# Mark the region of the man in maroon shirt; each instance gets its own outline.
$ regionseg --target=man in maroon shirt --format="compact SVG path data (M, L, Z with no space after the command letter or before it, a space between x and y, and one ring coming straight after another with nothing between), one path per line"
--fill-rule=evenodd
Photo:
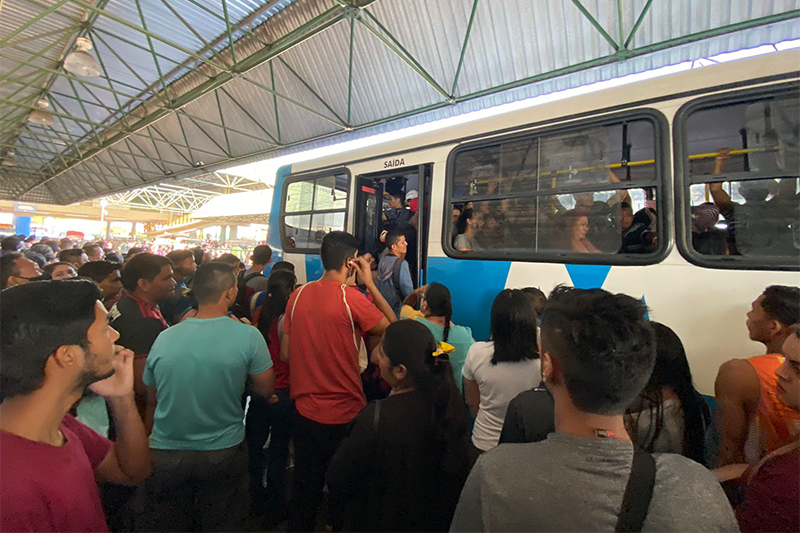
M737 510L737 516L742 532L793 532L800 531L800 442L799 427L794 427L789 430L794 436L794 440L765 457L755 468L745 472L744 476L749 480L742 505ZM796 324L791 327L791 333L782 346L782 352L785 357L781 365L775 372L777 379L777 396L787 407L796 411L800 409L800 324Z
M101 291L89 280L65 280L29 283L3 291L0 301L0 448L0 531L108 531L99 495L98 481L133 485L142 481L151 473L147 437L133 399L133 353L114 345L119 335L109 325L106 311L100 301ZM67 414L87 388L107 399L117 427L117 441L113 444Z
M147 406L146 389L142 381L147 356L158 335L169 326L159 309L158 302L168 297L172 292L175 286L171 261L166 257L141 252L128 261L122 272L122 279L124 290L120 299L109 312L110 325L119 332L118 344L134 352L134 390L136 402L141 417L145 419Z

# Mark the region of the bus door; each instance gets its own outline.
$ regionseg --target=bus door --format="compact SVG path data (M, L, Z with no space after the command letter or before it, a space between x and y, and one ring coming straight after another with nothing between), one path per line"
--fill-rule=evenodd
M388 172L360 175L356 179L356 192L355 235L359 240L361 252L372 254L378 262L385 253L385 245L380 239L381 233L385 230L397 228L403 232L408 243L408 250L406 256L415 286L425 282L426 272L432 164L424 164L414 167L406 167ZM409 211L398 213L397 208L390 206L387 198L389 194L407 199L401 209Z
M355 236L359 239L361 253L369 253L377 258L380 246L381 219L383 196L383 184L380 180L376 180L359 176L357 180L357 194L355 220L356 227Z

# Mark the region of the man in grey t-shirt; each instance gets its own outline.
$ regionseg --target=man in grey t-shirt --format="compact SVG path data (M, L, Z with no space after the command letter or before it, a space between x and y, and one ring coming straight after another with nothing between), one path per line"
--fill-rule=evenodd
M450 531L611 531L615 530L633 459L633 447L624 426L622 413L647 383L655 361L655 340L642 303L628 296L611 294L600 289L584 290L562 287L553 291L541 320L540 346L542 379L555 400L555 431L544 442L525 444L504 444L483 455L476 464L465 484ZM642 531L739 531L736 519L722 490L713 475L699 464L679 455L655 454L656 472L653 493Z

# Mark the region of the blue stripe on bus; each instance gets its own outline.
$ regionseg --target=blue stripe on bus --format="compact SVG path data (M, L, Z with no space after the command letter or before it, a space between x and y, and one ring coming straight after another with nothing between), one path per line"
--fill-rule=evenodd
M505 289L511 262L505 261L458 260L445 257L428 257L428 282L438 282L448 287L451 293L453 313L452 319L455 324L471 327L475 340L487 340L489 336L490 311L494 299L499 292Z
M316 281L322 277L324 273L320 255L316 254L305 254L306 282Z
M603 285L611 268L611 265L583 265L567 264L565 265L573 285L576 288L583 289L602 288Z

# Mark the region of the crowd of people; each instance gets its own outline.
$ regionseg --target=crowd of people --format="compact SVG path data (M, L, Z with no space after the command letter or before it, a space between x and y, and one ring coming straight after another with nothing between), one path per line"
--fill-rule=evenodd
M668 325L649 321L644 303L628 295L558 286L548 296L536 288L506 289L497 294L490 311L491 337L476 343L470 328L454 323L451 293L444 279L415 289L406 257L407 244L401 231L389 227L382 256L359 255L359 240L344 231L329 232L321 241L322 278L298 286L292 263L273 263L269 245L257 246L246 262L232 254L208 262L195 250L174 250L163 256L140 251L113 262L101 247L73 248L67 244L42 267L3 242L0 348L0 531L222 531L271 530L288 519L288 531L599 531L798 531L800 527L800 288L770 285L753 302L745 323L751 339L765 346L765 355L727 361L718 372L715 415L695 388L682 340ZM108 435L100 435L79 420L83 404L93 397L104 398L110 423Z

